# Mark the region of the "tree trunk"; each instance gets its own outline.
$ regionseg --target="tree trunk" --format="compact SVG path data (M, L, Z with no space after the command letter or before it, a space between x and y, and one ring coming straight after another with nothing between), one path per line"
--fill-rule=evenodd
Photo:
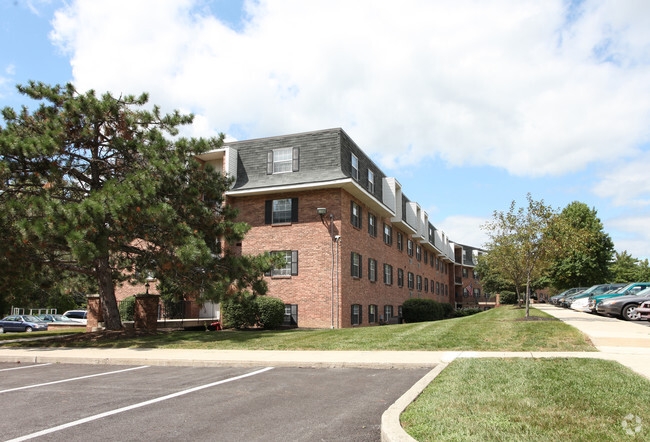
M526 312L525 317L528 318L529 318L530 298L530 277L527 281L526 288Z
M122 324L116 299L112 275L112 271L109 265L108 256L97 259L96 270L101 304L106 330L118 330L122 329Z

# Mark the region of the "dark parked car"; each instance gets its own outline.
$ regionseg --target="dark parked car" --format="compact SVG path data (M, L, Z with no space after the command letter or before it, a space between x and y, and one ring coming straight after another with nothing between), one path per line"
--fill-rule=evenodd
M621 317L626 320L636 320L641 319L639 314L636 310L642 303L650 299L650 289L646 289L634 295L623 295L606 299L599 303L596 308L597 313L610 316Z
M21 332L44 331L48 329L47 323L32 315L10 315L0 321L0 334L9 331Z

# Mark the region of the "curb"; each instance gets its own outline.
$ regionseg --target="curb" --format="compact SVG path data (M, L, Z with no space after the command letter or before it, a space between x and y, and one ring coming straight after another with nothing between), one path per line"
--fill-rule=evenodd
M418 381L392 405L382 414L381 421L381 442L415 442L416 440L406 433L400 422L400 415L421 393L448 365L448 363L442 362Z

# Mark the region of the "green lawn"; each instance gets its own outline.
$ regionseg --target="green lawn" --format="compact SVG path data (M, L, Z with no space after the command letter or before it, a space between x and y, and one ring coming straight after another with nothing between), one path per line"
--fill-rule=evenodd
M410 435L419 441L463 441L467 440L486 441L569 441L650 440L650 381L615 362L595 359L457 359L444 370L407 409L401 416L402 425ZM634 415L627 423L632 432L638 426L636 416L641 418L640 431L628 436L622 423L628 415Z
M596 351L590 342L577 330L559 321L519 321L524 315L524 310L508 306L487 311L473 316L433 322L333 330L327 329L319 330L185 332L160 333L135 338L103 339L92 341L61 342L53 341L48 344L36 342L31 345L112 347L220 349L307 350L432 350L521 351ZM532 309L532 314L539 317L550 318L548 314Z
M10 340L28 338L49 337L53 337L63 335L67 335L85 332L85 327L83 328L75 328L45 331L34 332L28 333L15 333L13 332L0 334L0 343L3 341Z

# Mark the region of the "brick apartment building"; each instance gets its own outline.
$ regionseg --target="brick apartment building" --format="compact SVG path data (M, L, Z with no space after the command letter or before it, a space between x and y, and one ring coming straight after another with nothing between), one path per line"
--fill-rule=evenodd
M227 195L227 203L239 210L239 219L252 227L238 248L243 254L276 253L286 257L286 266L274 269L267 276L269 295L282 299L286 307L286 322L303 327L325 328L376 325L382 322L395 322L401 315L401 304L409 298L427 298L450 303L456 307L486 305L487 300L474 269L480 249L453 242L430 222L427 214L418 203L407 199L398 180L385 175L342 129L336 128L305 133L226 143L223 148L203 154L198 159L235 178L235 183Z

